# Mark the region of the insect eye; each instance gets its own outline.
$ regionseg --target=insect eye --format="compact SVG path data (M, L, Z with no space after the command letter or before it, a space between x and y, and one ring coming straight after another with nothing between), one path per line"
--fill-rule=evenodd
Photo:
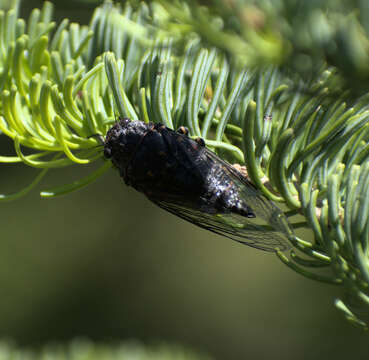
M111 158L112 154L111 148L105 147L104 150L104 157L108 159Z
M126 127L130 122L131 124L131 120L128 118L120 118L120 122L121 126Z

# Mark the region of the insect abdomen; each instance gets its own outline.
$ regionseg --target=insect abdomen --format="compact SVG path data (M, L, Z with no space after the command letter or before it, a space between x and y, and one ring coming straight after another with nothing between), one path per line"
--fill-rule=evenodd
M206 191L204 195L208 202L210 211L212 207L214 213L228 213L232 212L247 217L256 217L252 210L241 197L237 186L230 177L221 164L213 163L207 178Z

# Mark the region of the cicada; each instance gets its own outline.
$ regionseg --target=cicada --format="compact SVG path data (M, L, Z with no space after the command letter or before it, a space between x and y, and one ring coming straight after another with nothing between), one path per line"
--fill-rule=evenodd
M182 127L175 131L159 123L148 123L122 118L108 130L104 143L104 157L110 159L119 172L125 183L145 195L150 201L169 212L198 226L252 247L267 251L286 250L290 247L288 239L291 235L292 231L284 214L275 204L262 195L244 175L207 148L203 139L191 139L186 128Z

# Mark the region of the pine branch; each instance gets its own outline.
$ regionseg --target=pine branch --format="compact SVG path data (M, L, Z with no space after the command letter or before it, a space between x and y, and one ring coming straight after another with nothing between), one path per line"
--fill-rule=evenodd
M368 251L369 219L368 194L369 190L368 95L357 97L347 93L338 94L333 84L341 84L344 77L340 69L322 64L306 85L284 69L269 65L276 64L281 45L271 39L273 52L250 50L254 41L232 53L231 49L204 47L199 37L188 31L195 30L201 34L204 29L191 27L177 14L177 24L171 20L176 7L165 8L157 4L134 6L127 2L123 8L108 1L96 10L89 26L85 27L63 21L57 25L51 21L52 5L46 1L42 11L34 10L27 22L18 18L15 10L0 13L0 77L1 103L0 131L14 141L15 157L0 157L2 163L20 162L42 170L31 184L14 194L0 196L0 201L12 200L24 195L37 185L50 169L75 164L86 165L102 159L101 145L93 135L104 135L115 120L115 109L120 116L162 123L171 128L188 127L192 137L202 136L209 147L231 163L245 164L250 178L265 196L286 206L292 228L307 227L312 230L314 240L310 242L293 235L291 239L294 247L289 256L278 253L279 258L294 270L312 279L343 286L355 303L367 309L369 290ZM54 197L76 190L92 182L110 168L110 162L104 162L99 168L86 177L73 183L42 191L41 197ZM340 299L335 304L355 324L366 327ZM235 34L224 39L240 44Z

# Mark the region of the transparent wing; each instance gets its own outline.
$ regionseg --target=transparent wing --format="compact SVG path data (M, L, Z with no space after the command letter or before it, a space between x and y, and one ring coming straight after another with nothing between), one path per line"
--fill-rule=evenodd
M243 244L266 251L276 251L277 248L282 251L288 250L290 246L286 235L265 224L258 223L252 218L246 218L239 215L230 213L224 214L209 214L197 210L186 208L178 204L154 199L149 199L154 203L165 210L190 222L200 227L229 238Z
M267 251L275 251L277 248L282 251L287 251L290 247L288 239L293 233L287 220L282 211L272 202L266 198L248 181L246 177L229 164L221 159L216 154L205 148L205 154L209 161L220 164L223 169L236 185L239 191L239 194L251 209L255 217L253 218L245 217L235 213L230 212L224 213L209 213L186 206L181 198L157 197L147 196L151 201L160 207L200 227L211 231L252 247Z
M261 194L259 190L241 173L238 171L231 165L221 159L215 154L206 148L206 156L213 161L221 162L224 170L228 172L229 175L238 187L240 194L244 200L252 209L256 216L255 219L251 219L252 223L256 225L264 222L270 226L276 231L282 233L284 238L288 238L294 235L293 231L287 219L281 210L271 201Z

